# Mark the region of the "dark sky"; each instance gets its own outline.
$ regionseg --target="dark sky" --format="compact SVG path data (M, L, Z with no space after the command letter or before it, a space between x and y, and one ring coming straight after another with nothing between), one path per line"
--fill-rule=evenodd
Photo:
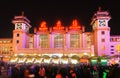
M11 0L4 0L4 2L0 2L0 38L8 38L12 37L12 30L14 29L14 25L11 22L15 15L20 15L23 10L25 12L25 16L32 22L30 23L32 26L31 31L33 28L34 27L38 27L40 22L40 21L44 20L46 21L48 26L53 26L58 19L60 19L61 20L63 25L68 26L70 25L72 20L75 18L77 18L81 24L86 26L86 31L91 31L91 27L90 25L91 19L93 15L98 9L99 6L101 6L103 10L108 10L110 13L112 17L112 18L109 23L109 27L111 27L111 35L120 35L120 28L119 30L120 22L120 3L115 0L54 0L56 1L52 0L15 0L17 1Z

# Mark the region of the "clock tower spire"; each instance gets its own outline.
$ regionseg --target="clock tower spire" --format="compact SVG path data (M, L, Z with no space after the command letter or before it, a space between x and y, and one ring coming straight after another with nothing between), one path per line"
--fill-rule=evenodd
M22 16L24 16L24 11L22 11Z
M30 27L31 29L30 21L24 16L24 12L22 10L22 14L19 16L15 16L13 20L12 21L13 25L14 23L15 29L13 31L13 46L15 47L14 49L15 53L17 49L20 48L25 48L27 44L27 39L29 31Z
M100 8L102 7L99 7L98 10L94 15L92 19L92 22L91 23L94 35L94 39L95 51L96 53L94 54L99 56L108 55L110 51L109 52L109 47L110 33L110 26L109 28L108 23L111 18L108 11L104 11Z

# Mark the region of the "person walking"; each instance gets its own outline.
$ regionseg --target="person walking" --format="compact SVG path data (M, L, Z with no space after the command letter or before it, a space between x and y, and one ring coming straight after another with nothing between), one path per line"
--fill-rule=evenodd
M44 78L45 76L45 69L42 65L42 68L41 66L38 73L40 78Z
M16 64L15 67L12 68L12 77L10 78L21 78L20 69L20 65L18 64Z

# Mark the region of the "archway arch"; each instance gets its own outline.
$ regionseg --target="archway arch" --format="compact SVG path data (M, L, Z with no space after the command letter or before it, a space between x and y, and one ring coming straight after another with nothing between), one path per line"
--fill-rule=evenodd
M74 55L70 57L70 61L72 64L76 64L80 62L79 61L80 57L78 55Z
M59 56L55 55L52 55L52 61L50 62L57 64L61 63L60 62L60 60Z
M43 58L43 62L46 63L50 63L51 59L52 58L48 55L43 55L42 58Z
M89 62L90 57L87 55L83 55L80 59L80 63L83 63L88 64Z

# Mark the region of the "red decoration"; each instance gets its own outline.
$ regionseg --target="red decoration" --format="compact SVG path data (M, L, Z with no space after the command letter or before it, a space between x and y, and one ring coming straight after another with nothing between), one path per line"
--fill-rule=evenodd
M64 26L61 25L61 21L59 19L56 24L57 25L53 27L53 30L64 30Z
M46 22L44 21L42 22L41 23L39 29L40 31L44 31L48 30L47 25L46 27Z
M80 29L81 28L80 25L79 25L77 20L75 20L77 19L73 20L72 25L68 28L71 29Z

